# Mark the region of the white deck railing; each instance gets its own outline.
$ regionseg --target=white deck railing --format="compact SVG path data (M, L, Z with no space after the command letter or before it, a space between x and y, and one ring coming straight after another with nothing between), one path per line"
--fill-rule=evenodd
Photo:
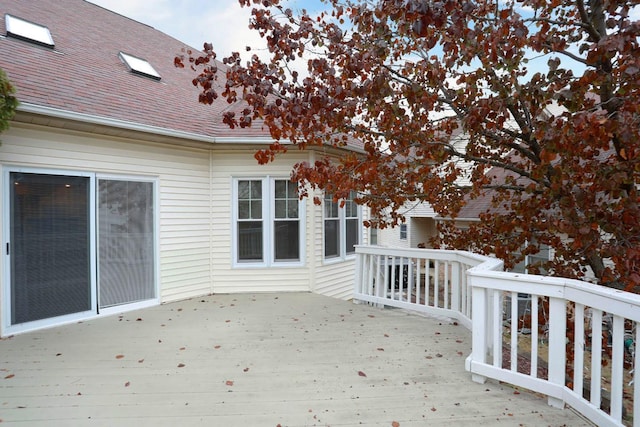
M435 315L444 315L455 319L472 330L472 353L465 361L474 381L484 382L487 377L546 394L550 405L560 407L568 404L598 425L607 426L640 425L640 403L640 383L634 380L636 342L640 343L640 296L575 280L502 272L502 261L461 251L406 249L361 246L356 249L357 265L354 299L384 306L392 306Z

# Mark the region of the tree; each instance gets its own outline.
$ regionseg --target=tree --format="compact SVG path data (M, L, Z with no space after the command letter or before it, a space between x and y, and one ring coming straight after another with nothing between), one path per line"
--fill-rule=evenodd
M176 65L183 66L187 60L198 74L193 83L202 89L201 102L212 103L220 95L232 104L242 99L246 108L226 113L223 121L232 127L250 126L259 120L276 142L255 154L260 164L287 150L285 141L301 148L326 145L341 146L359 141L364 154L352 152L335 161L325 159L296 165L291 177L313 189L324 189L340 200L351 190L358 190L358 202L370 206L374 225L383 227L403 219L398 210L408 201L426 201L442 216L455 218L464 202L477 197L491 197L494 202L478 223L463 232L445 223L438 245L496 254L512 266L523 253L536 252L542 243L554 249L554 259L545 267L554 274L581 278L590 270L599 283L638 292L640 288L640 225L638 183L640 168L640 61L638 8L633 1L609 0L327 0L327 11L314 17L304 10L295 13L281 0L240 0L240 5L253 8L250 26L267 39L269 58L263 61L256 54L244 65L236 51L218 63L212 45L205 44L204 54L176 58ZM473 186L462 187L458 177L469 172ZM224 78L224 87L218 94L216 80Z
M9 127L9 124L15 113L18 103L16 97L14 96L15 90L13 86L2 69L0 69L0 132L6 131Z

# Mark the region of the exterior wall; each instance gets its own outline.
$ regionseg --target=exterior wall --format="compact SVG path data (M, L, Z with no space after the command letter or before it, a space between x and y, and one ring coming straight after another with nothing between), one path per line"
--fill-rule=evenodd
M381 246L401 248L414 248L421 243L428 243L428 237L435 233L435 223L433 219L436 215L435 211L428 203L412 202L407 202L403 208L403 212L406 218L407 230L407 239L400 239L400 227L388 227L378 231L378 244Z
M355 282L355 254L350 255L343 259L325 259L323 238L324 234L324 219L322 206L319 206L314 209L313 221L312 225L313 229L312 234L318 236L316 240L313 244L313 255L311 259L313 263L313 272L312 291L316 293L345 300L352 299ZM360 244L368 244L369 240L369 229L362 227L360 237ZM363 221L368 219L368 211L363 206L361 212ZM322 196L318 192L316 196Z
M275 162L262 166L255 163L253 148L228 150L190 148L150 143L136 140L54 129L37 125L14 123L11 129L2 135L0 150L0 166L85 172L114 176L151 178L157 181L158 233L157 239L160 300L165 302L215 293L309 291L344 299L352 298L355 273L355 255L340 259L325 261L323 255L323 207L314 205L312 197L305 200L304 222L306 232L302 265L290 266L246 267L233 265L232 242L233 229L233 178L288 178L295 163L312 158L313 153L295 151L278 157ZM368 230L362 229L360 244L368 243ZM0 277L5 280L5 273L0 270Z
M210 235L209 168L207 151L143 144L128 140L93 136L88 134L64 132L56 132L46 128L16 124L7 132L2 134L2 144L0 148L0 164L13 166L80 171L119 175L153 177L158 178L159 234L159 280L161 301L167 301L212 292L210 277Z

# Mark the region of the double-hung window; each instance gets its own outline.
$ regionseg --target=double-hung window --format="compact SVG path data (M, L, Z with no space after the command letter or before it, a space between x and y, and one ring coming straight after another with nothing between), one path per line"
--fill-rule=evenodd
M332 195L325 194L324 201L324 253L325 259L340 258L344 258L355 253L355 247L360 241L360 224L361 220L360 209L355 202L356 192L351 192L348 198L342 201L343 204L341 208L341 201L334 201Z
M240 178L234 180L234 264L238 266L246 266L295 265L301 263L304 236L303 231L303 215L304 205L299 199L297 191L297 184L287 179L278 179L269 177L244 179Z

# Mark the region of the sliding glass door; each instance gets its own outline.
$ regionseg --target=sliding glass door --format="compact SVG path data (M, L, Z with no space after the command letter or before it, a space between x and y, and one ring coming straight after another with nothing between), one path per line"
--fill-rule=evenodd
M157 297L156 262L156 218L155 181L151 179L97 176L91 173L70 173L8 168L4 175L6 192L5 233L7 275L3 290L5 324L17 331L88 317L127 304L152 304Z

